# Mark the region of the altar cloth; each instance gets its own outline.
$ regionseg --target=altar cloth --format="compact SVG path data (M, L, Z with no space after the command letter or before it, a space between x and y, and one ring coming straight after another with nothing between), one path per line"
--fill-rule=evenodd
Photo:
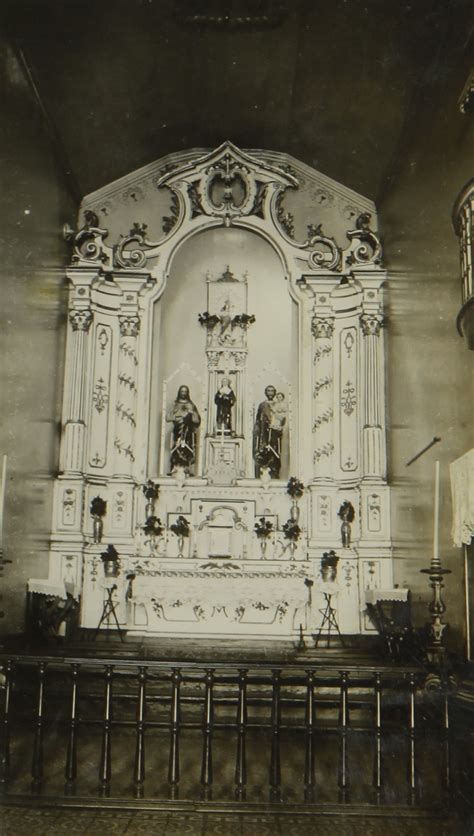
M308 604L309 590L304 581L308 576L304 570L290 573L280 571L274 572L265 571L227 570L209 571L196 569L182 570L168 569L170 570L156 570L150 573L136 575L133 584L133 600L137 603L146 603L152 600L164 606L174 606L188 604L195 606L228 607L234 609L239 607L260 606L267 608L273 608L285 603L288 607L298 608Z

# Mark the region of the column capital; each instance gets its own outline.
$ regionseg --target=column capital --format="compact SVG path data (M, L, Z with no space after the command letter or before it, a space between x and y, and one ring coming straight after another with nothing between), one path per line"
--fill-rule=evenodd
M77 331L81 330L87 332L91 324L93 317L92 312L88 309L74 309L69 312L69 319L71 323L73 331Z
M365 336L379 336L380 330L384 323L384 319L382 315L378 313L365 313L360 316L360 320L363 334Z
M330 317L322 317L314 315L311 321L311 327L312 333L315 338L332 338L334 327L334 318Z
M121 336L132 337L137 337L140 329L140 319L138 315L135 315L123 315L119 316L119 320L120 330Z

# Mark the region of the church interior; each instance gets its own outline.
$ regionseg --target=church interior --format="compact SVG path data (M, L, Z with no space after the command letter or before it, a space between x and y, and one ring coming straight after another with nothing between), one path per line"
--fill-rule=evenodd
M472 429L474 324L473 23L469 0L291 2L271 0L7 0L0 13L4 118L2 128L2 327L0 459L0 774L2 833L76 832L240 834L470 834L473 826L474 608L474 442Z

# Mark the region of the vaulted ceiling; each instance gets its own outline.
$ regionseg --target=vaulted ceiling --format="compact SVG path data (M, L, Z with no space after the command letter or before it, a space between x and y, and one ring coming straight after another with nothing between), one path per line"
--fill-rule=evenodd
M465 0L288 0L38 0L12 0L4 6L8 34L20 54L82 195L170 152L193 147L214 147L227 138L243 148L264 148L285 151L374 200L385 187L416 117L417 103L442 85L443 77L457 62L462 86L471 3Z

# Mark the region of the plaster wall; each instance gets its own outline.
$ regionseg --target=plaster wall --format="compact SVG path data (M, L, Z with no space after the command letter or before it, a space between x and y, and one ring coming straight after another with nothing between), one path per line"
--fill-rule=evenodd
M66 248L60 234L62 224L74 217L75 207L64 186L43 121L16 57L5 44L1 44L0 61L3 113L0 146L2 177L0 200L2 257L0 262L2 297L0 312L0 386L1 396L0 455L7 454L8 462L4 532L4 556L13 562L5 568L1 582L3 599L0 605L5 614L0 624L3 634L23 630L26 584L30 576L47 576L47 554L51 524L52 480L58 465L58 445L66 287L64 276Z
M401 162L394 174L394 184L378 207L390 280L388 297L389 351L388 399L389 419L389 478L393 486L392 527L395 543L394 581L412 589L414 618L419 625L428 620L427 604L431 597L428 578L419 569L428 566L432 550L435 459L440 459L441 475L440 548L443 564L453 572L445 580L444 600L447 606L446 620L450 625L450 643L462 646L461 637L464 614L463 551L452 545L451 533L452 513L448 464L466 452L474 443L472 416L474 397L473 357L456 331L455 321L461 302L459 243L451 225L451 208L459 190L472 176L472 151L474 144L472 117L462 115L457 108L457 99L465 81L463 65L460 59L444 77L434 79L427 96L417 103L416 122L405 136ZM406 462L435 437L441 437L442 441L407 469Z

